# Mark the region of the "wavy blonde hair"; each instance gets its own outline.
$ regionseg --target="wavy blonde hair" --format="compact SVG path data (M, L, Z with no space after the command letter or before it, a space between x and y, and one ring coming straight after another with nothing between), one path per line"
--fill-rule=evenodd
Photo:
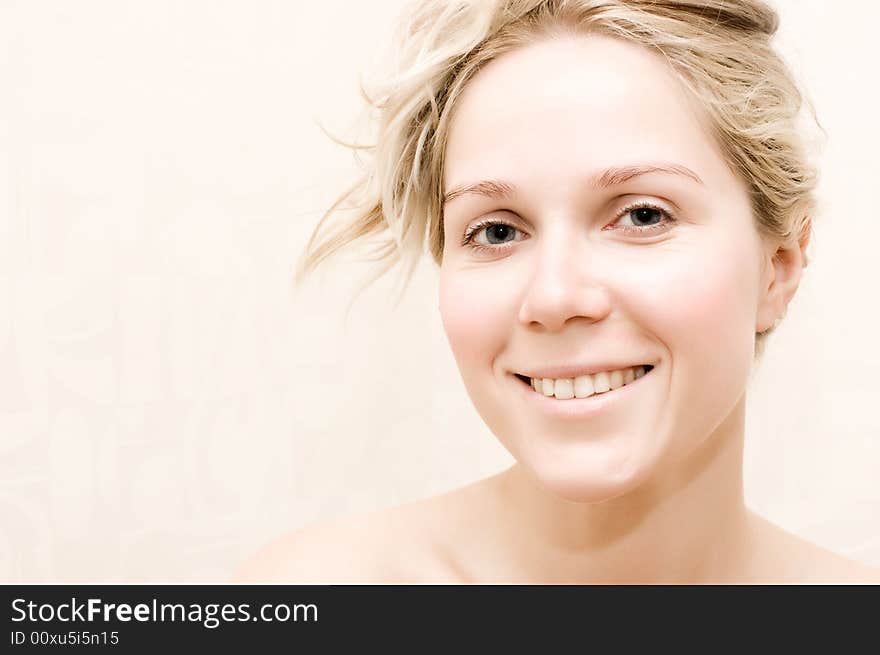
M705 109L722 155L748 187L756 226L761 235L780 244L809 236L816 199L817 171L808 158L805 134L797 122L805 101L784 61L770 43L779 25L777 12L759 0L417 0L404 15L398 27L393 72L377 90L363 94L377 117L378 132L374 146L350 146L371 155L361 179L332 205L314 230L296 269L295 284L330 256L351 243L384 236L367 260L383 264L365 287L403 260L406 287L425 248L439 266L443 259L443 162L452 113L467 82L487 63L515 49L562 34L598 33L659 52L693 98ZM323 234L329 217L344 209L349 218ZM772 328L756 335L756 355L760 350Z

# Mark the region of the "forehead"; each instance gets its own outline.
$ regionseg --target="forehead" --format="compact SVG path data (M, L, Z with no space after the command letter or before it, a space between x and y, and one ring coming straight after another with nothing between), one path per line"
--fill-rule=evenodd
M688 96L683 87L660 56L640 47L600 35L569 35L545 40L506 54L489 63L469 81L453 112L444 165L444 185L446 189L487 177L507 178L515 183L560 184L569 174L582 176L604 167L654 161L673 161L697 171L702 178L727 183L730 175L706 127L707 121Z

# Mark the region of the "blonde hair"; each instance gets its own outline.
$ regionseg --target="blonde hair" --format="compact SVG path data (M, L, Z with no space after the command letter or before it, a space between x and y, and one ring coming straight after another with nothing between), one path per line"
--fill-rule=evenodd
M779 24L775 10L758 0L420 0L404 15L396 42L395 70L377 92L363 94L378 116L378 131L374 146L350 146L372 154L362 179L334 203L315 228L297 268L295 284L327 258L352 242L384 236L368 260L384 264L366 284L370 284L403 259L407 285L425 248L439 266L443 251L443 160L452 113L465 85L483 66L507 52L555 35L589 32L611 36L658 52L710 118L722 156L748 186L757 229L763 237L782 243L808 236L816 203L817 172L808 160L805 136L797 122L804 100L789 70L770 42ZM353 217L323 236L321 231L329 217L345 207L353 212ZM756 354L760 349L772 328L756 335Z

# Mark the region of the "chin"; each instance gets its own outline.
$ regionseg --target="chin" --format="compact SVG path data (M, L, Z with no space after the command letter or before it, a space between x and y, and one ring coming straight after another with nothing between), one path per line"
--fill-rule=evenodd
M634 491L649 478L650 468L631 458L611 461L607 458L598 457L594 454L586 461L581 461L576 457L568 458L564 461L520 463L537 481L547 491L561 498L572 502L593 504L608 501Z

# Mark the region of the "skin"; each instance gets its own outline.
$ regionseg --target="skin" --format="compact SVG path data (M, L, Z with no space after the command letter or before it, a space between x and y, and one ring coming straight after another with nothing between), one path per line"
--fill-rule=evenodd
M444 173L445 193L487 180L506 184L505 198L466 192L448 200L444 213L445 244L440 274L440 311L448 340L476 410L518 463L506 471L445 495L364 517L335 521L297 532L268 547L243 567L236 578L243 581L611 583L864 582L880 580L878 573L808 543L749 512L743 501L742 478L745 396L756 334L782 315L799 284L806 238L789 244L769 243L756 231L745 186L723 161L698 107L693 106L662 60L643 49L607 37L575 35L541 41L498 58L471 79L452 116ZM513 376L546 366L609 361L656 366L626 397L591 417L572 418L549 415L521 395L533 392ZM688 175L654 172L603 188L589 183L609 167L656 165L686 167ZM461 242L468 229L489 219L510 228L475 231L473 240L493 250L476 251ZM647 202L676 219L666 224L663 212L626 212L631 202ZM619 228L646 223L654 226L637 234Z

